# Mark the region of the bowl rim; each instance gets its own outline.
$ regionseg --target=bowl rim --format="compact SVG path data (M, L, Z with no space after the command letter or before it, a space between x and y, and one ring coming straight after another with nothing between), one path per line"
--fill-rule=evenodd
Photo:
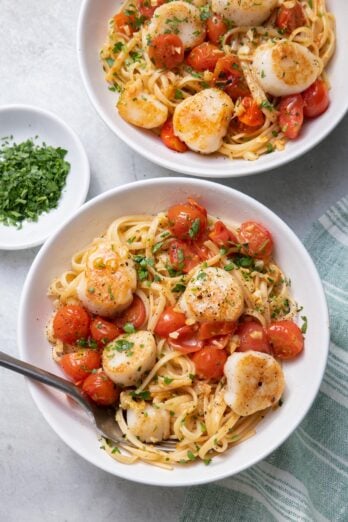
M273 170L293 161L305 154L315 147L329 135L345 116L348 111L348 97L343 100L340 106L340 110L335 112L334 117L330 120L330 124L322 128L320 132L311 134L311 139L300 142L298 146L289 151L281 151L274 164L264 165L262 161L248 162L250 168L247 170L234 166L234 172L229 171L232 160L226 159L226 167L220 168L218 172L207 163L207 167L202 171L201 166L187 166L176 160L167 160L155 151L138 144L136 140L130 140L122 129L116 125L106 112L102 108L94 91L86 62L83 43L84 29L87 25L85 22L89 5L94 1L92 0L82 0L78 16L76 40L79 68L83 83L93 107L99 116L114 134L116 134L126 145L145 158L153 163L178 173L207 178L231 178L248 176Z
M140 190L145 185L167 185L186 184L191 186L193 191L203 186L212 189L218 187L227 193L233 193L244 202L250 202L268 216L271 221L276 223L290 234L297 245L301 257L310 268L318 299L317 304L321 311L323 320L323 339L322 346L326 350L322 355L320 371L316 374L315 385L311 387L308 403L302 414L291 423L291 429L287 429L277 441L269 448L259 452L257 456L249 458L244 464L237 467L232 473L211 468L204 468L208 471L197 480L187 479L188 475L183 475L186 480L179 479L164 481L151 478L151 472L145 480L128 469L133 467L126 465L111 471L103 461L103 459L96 461L93 457L71 443L69 437L59 432L59 426L48 416L40 401L41 391L37 384L27 379L29 390L36 405L50 426L67 445L87 461L99 468L111 474L131 481L149 485L173 487L188 486L203 484L229 477L241 472L258 463L278 448L295 430L307 414L317 396L325 371L329 349L329 316L326 298L318 272L311 257L300 240L288 225L270 209L253 198L237 190L211 181L177 177L173 178L169 177L137 181L111 189L99 195L82 205L69 220L62 224L40 250L28 272L21 295L17 323L17 338L20 355L24 360L28 360L26 342L24 333L25 317L25 311L30 301L28 290L37 268L56 239L69 225L71 221L79 219L81 215L107 198L121 196L124 191Z
M82 168L78 170L77 174L79 177L81 184L74 200L74 206L70 208L70 215L63 219L64 222L71 217L74 212L85 202L89 188L90 182L90 166L88 157L84 147L77 133L61 118L53 112L47 110L30 104L7 104L0 106L0 116L6 112L13 112L32 113L51 120L57 127L60 127L69 138L78 154L82 163ZM48 231L46 235L42 235L39 239L32 241L29 240L18 245L14 245L0 241L0 250L6 250L11 251L22 250L36 247L44 243L52 233ZM40 222L40 216L37 222L38 227Z

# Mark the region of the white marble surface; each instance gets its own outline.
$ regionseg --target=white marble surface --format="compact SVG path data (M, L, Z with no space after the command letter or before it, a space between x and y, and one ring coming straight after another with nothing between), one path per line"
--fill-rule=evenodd
M165 520L169 522L178 519L185 492L185 488L165 489L136 485L108 475L89 464L73 453L55 434L46 423L32 401L23 378L0 369L1 424L0 428L0 520L35 522L39 520L52 521L156 521ZM75 49L75 33L80 0L50 0L0 0L0 104L29 103L54 111L66 121L80 136L89 156L92 170L89 198L114 186L138 179L170 175L169 171L151 164L134 153L108 130L92 108L83 87L79 74ZM227 182L232 186L255 197L278 213L300 237L304 236L311 223L348 190L347 166L348 160L347 136L348 122L347 116L334 132L314 150L288 166L268 173ZM16 321L20 292L28 270L38 250L32 249L24 252L0 252L0 329L1 349L16 356Z

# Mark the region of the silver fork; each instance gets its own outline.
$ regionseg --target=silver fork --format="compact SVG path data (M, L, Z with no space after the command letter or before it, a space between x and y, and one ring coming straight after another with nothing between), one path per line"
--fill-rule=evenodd
M81 389L69 381L35 366L15 358L5 353L0 351L0 365L6 368L47 385L55 388L67 394L75 400L79 405L85 409L94 423L98 433L116 443L126 444L130 445L130 441L126 441L118 424L115 418L115 409L111 407L99 407L84 394ZM175 450L175 441L164 441L153 445L154 448L167 452Z

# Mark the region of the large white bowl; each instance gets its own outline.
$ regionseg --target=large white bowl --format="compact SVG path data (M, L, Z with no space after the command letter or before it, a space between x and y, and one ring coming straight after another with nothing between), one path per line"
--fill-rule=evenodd
M92 463L110 473L133 481L163 486L178 486L198 484L213 481L240 472L262 459L279 446L292 432L307 413L317 393L325 368L328 350L329 332L328 311L319 276L311 259L301 242L284 222L268 209L253 199L233 189L207 181L179 178L164 178L133 183L108 191L82 206L74 216L56 232L54 236L42 247L32 266L25 282L20 305L18 328L18 338L20 353L23 359L57 374L61 373L59 368L52 360L50 346L45 336L45 326L53 310L52 302L47 296L47 290L52 279L68 268L73 254L106 229L112 220L123 215L142 213L156 213L174 203L184 201L187 196L194 196L207 207L212 215L238 222L250 219L262 222L273 234L276 247L276 259L291 280L294 297L304 308L303 312L308 318L308 331L303 355L291 363L284 363L286 382L285 402L281 408L267 416L257 429L257 434L242 444L214 459L209 466L198 463L191 466L179 466L171 472L142 463L131 465L120 464L109 457L100 449L95 430L86 415L61 393L30 381L29 386L35 402L47 421L56 432L73 450Z
M121 118L115 108L116 95L108 90L99 58L99 51L106 39L108 19L120 8L121 0L104 0L100 2L93 0L83 0L78 25L77 45L80 68L85 87L96 110L112 131L137 152L155 163L174 171L201 177L232 177L253 174L278 167L300 156L315 146L332 131L345 114L348 108L347 84L348 78L348 68L345 51L348 47L348 33L345 22L348 18L348 2L342 1L327 0L328 5L336 15L338 42L337 50L328 70L332 88L330 92L331 102L330 107L324 115L305 124L299 139L287 144L284 151L265 155L253 162L242 160L230 160L220 155L205 156L190 152L179 154L167 149L153 133L130 125Z

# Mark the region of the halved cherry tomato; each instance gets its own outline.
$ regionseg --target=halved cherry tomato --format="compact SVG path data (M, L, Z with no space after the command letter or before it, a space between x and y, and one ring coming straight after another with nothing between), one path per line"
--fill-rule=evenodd
M283 5L279 8L276 20L276 26L282 30L287 33L292 33L296 29L305 25L306 23L306 18L300 3L296 1L292 7L287 7Z
M141 298L134 294L133 300L130 306L117 317L116 316L115 323L119 328L123 328L125 324L130 323L136 328L140 328L144 324L146 317L146 310L143 302Z
M185 326L186 319L185 314L175 311L173 307L167 306L164 310L160 316L155 328L154 332L158 335L162 337L168 337L169 333L173 332L184 326Z
M202 349L204 345L203 341L198 339L198 329L197 325L187 326L187 325L182 327L175 331L176 338L168 337L168 342L174 349L179 351L183 353L192 353Z
M148 0L139 0L137 1L138 9L141 15L148 19L152 18L154 12L157 8L158 7L164 3L164 0L154 0L156 1Z
M136 29L135 24L135 14L130 14L128 15L123 12L120 12L115 15L113 19L114 21L114 26L115 30L120 32L126 35L126 36L130 36L134 33Z
M207 33L209 41L216 45L220 45L222 36L227 32L228 28L221 15L217 15L213 14L207 21Z
M155 37L151 42L149 46L149 57L157 68L164 68L171 69L176 67L182 63L184 59L184 46L180 37L174 34L162 34Z
M236 55L226 55L218 60L214 72L213 78L216 86L225 90L226 93L234 100L240 97L249 96L250 92L244 77L241 67L239 59Z
M188 149L187 145L174 134L174 131L172 118L169 118L164 124L161 130L160 136L163 142L168 148L177 152L186 152Z
M96 403L103 406L108 406L114 404L118 400L120 392L113 382L107 376L104 371L96 373L91 373L84 381L82 385L83 391Z
M241 103L245 111L241 113L238 117L239 121L250 127L261 127L264 123L265 117L258 104L252 97L248 96L243 98Z
M199 340L204 340L212 338L218 336L223 336L231 334L235 331L236 327L236 323L231 321L218 321L214 322L204 322L200 324L198 336Z
M239 352L244 352L250 350L271 354L271 349L265 329L263 328L261 324L255 321L251 321L240 324L236 332L236 333L240 338L240 344L237 350Z
M304 344L303 334L298 326L290 320L282 320L271 323L268 329L268 335L274 356L281 359L291 359L297 356L303 350Z
M320 115L326 111L329 105L329 99L328 90L327 86L324 81L318 79L309 87L302 93L304 104L303 111L305 117L310 118L316 117Z
M231 231L227 229L227 228L222 221L215 222L213 231L209 234L209 238L219 247L227 247L231 246L231 243L238 243L237 239Z
M117 337L122 334L122 329L116 326L115 324L100 317L96 317L91 323L90 329L92 338L98 343L99 347L103 347L104 346L113 340Z
M170 229L173 235L179 239L184 240L195 240L200 239L206 230L207 222L207 211L192 199L189 199L187 203L175 205L169 208L168 213L168 217Z
M74 344L79 339L88 337L89 333L90 317L87 311L82 306L76 305L66 305L60 308L59 308L53 320L53 328L55 337L68 344Z
M170 263L174 270L180 271L184 273L188 273L193 268L201 262L201 258L189 244L185 242L178 240L172 240L169 247L169 251Z
M186 60L187 65L188 65L197 71L203 71L208 70L212 72L214 71L216 64L219 59L226 54L215 45L208 42L204 42L191 50Z
M66 374L70 377L75 381L80 381L86 378L93 370L98 369L101 365L101 357L98 351L90 349L82 349L75 352L63 355L60 360L60 364Z
M273 247L273 240L270 232L261 224L253 221L248 221L241 224L239 234L240 242L243 246L242 249L242 253L256 258L267 259L272 255Z
M223 350L216 348L210 347L206 347L201 350L195 353L192 357L194 363L196 368L196 375L201 379L220 379L223 375L223 371L227 358L227 353Z
M303 123L304 113L303 115L304 104L303 99L301 94L297 94L289 96L282 99L279 105L279 124L281 129L284 133L287 138L292 139L296 139L298 136L302 127Z

